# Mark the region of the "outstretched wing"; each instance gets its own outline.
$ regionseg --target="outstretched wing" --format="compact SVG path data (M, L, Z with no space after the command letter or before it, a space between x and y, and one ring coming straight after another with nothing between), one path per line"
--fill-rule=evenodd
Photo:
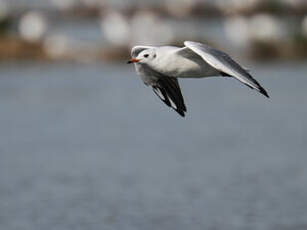
M190 41L185 41L184 44L185 46L193 51L200 56L210 65L221 72L221 74L232 76L241 82L253 89L255 89L267 97L269 97L266 91L249 73L236 62L229 56L223 52L210 47L204 44Z
M168 106L172 108L183 117L185 116L186 108L179 84L177 79L172 77L162 76L164 77L159 78L152 86L154 93Z

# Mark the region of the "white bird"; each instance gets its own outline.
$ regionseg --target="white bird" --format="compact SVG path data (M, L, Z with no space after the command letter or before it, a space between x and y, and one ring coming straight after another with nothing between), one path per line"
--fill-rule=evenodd
M128 60L128 64L133 63L135 64L136 71L146 85L150 85L155 93L164 103L178 112L181 116L185 117L186 108L177 78L201 78L213 76L233 77L249 87L257 90L265 96L269 97L265 89L249 74L247 70L242 67L229 56L223 52L204 44L190 41L184 41L184 47L166 46L155 47L153 46L136 46L132 48L131 53L132 59Z

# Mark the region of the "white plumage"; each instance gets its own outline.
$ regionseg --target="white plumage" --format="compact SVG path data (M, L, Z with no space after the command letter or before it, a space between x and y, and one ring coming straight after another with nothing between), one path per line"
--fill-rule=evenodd
M242 67L229 56L223 52L204 44L190 41L184 42L185 47L165 46L158 47L150 46L136 46L132 48L131 53L132 59L127 63L135 63L136 72L140 75L145 84L153 87L154 91L161 100L178 112L181 116L185 116L186 109L177 78L201 78L215 76L233 77L251 88L257 90L267 97L269 97L264 88L249 74L247 70Z

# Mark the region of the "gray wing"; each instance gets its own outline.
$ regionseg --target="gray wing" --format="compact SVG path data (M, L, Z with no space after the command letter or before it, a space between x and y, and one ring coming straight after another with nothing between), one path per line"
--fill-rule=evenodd
M255 89L267 97L269 97L266 91L249 73L236 62L229 56L223 52L210 47L204 44L190 41L185 41L184 44L185 46L193 51L200 56L210 65L221 72L222 75L227 76L231 76L253 89Z

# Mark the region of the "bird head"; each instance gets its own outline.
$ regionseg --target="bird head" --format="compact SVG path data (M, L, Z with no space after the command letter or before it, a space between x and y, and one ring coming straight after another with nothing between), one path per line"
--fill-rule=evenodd
M147 63L151 61L156 58L156 54L155 49L149 48L151 49L148 49L144 50L137 55L137 57L133 58L128 61L128 64L135 63Z

